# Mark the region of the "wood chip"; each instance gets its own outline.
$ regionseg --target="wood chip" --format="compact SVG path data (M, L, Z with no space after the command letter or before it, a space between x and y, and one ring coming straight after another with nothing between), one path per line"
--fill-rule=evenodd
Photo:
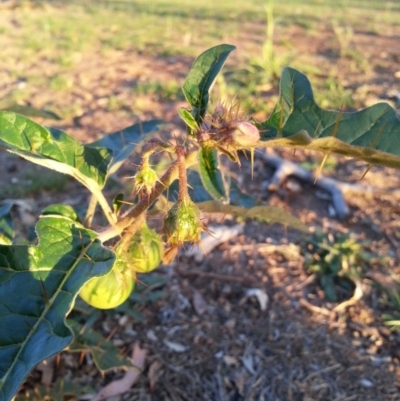
M147 374L149 381L149 386L152 392L153 392L155 386L157 382L160 375L160 370L162 366L161 362L160 362L157 360L155 360L150 366L149 368L148 375Z
M190 348L188 347L178 343L172 342L167 340L163 340L164 344L171 350L175 352L181 353L186 351Z
M245 297L248 298L254 296L256 297L259 303L261 311L265 311L267 309L269 298L267 294L264 290L258 288L254 288L252 289L248 289L246 292Z
M199 291L195 290L193 292L193 296L192 300L193 306L198 316L200 316L204 314L207 310L207 304L204 298Z

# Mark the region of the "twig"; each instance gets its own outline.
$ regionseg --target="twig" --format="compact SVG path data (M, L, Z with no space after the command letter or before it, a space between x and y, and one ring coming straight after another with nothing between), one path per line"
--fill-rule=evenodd
M121 234L125 229L127 227L132 224L135 220L139 216L153 204L164 191L167 188L171 185L174 180L178 178L178 163L174 162L168 169L161 178L159 182L157 182L153 190L149 196L143 198L135 205L127 211L119 221L103 230L99 235L100 241L104 242L113 238ZM197 150L191 150L186 157L186 166L189 167L197 161L196 154L197 156Z
M335 210L339 219L343 219L348 217L350 213L350 210L343 195L351 192L360 192L364 193L377 191L373 187L346 183L327 177L320 175L317 180L315 174L290 161L281 158L273 154L261 154L260 157L265 163L277 169L276 170L268 185L268 189L273 191L278 189L284 180L289 176L294 176L303 181L311 183L330 193Z
M343 302L336 306L333 310L333 311L337 312L341 312L345 310L348 307L354 304L362 298L363 294L361 280L355 280L355 286L356 284L355 290L353 295L350 299Z
M307 301L303 298L302 297L299 301L299 304L304 307L310 311L314 313L320 314L327 317L331 317L332 313L332 312L325 308L323 308L313 305Z

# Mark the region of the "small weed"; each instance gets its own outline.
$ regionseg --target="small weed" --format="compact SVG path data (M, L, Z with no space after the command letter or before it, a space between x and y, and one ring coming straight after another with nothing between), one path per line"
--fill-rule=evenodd
M319 94L317 93L315 97L320 106L324 108L338 109L343 108L350 108L354 106L354 102L352 96L352 92L350 89L346 89L341 83L339 83L337 78L331 76L327 78L324 84L324 87Z
M138 82L136 86L132 90L137 94L146 95L151 94L156 96L158 100L173 101L182 100L183 97L181 93L181 89L179 85L174 81L167 82L151 81L145 81L141 82Z
M10 184L2 186L2 190L1 199L12 198L21 198L44 191L58 192L63 191L68 181L68 176L46 169L34 166L27 172L21 175L21 177L13 177Z
M50 84L50 88L55 91L66 91L73 87L73 82L72 78L66 77L67 76L61 74L57 74L51 79Z
M336 302L339 297L339 288L346 293L354 289L354 280L362 275L364 265L371 260L372 255L364 251L362 244L349 237L349 235L341 234L336 235L320 233L314 236L305 246L306 251L305 260L307 270L316 274L327 299L332 302Z

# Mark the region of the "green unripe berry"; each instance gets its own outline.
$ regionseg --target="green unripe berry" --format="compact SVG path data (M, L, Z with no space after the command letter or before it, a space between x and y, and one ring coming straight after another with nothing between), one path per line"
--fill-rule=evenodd
M203 225L200 219L200 211L190 198L184 198L183 200L179 200L168 212L164 221L164 231L167 235L168 241L171 245L180 245L186 242L190 242L194 243L200 241L202 230L203 232Z
M122 259L117 258L117 259L111 271L106 275L94 278L87 282L81 289L79 295L85 302L94 307L101 309L111 309L117 307L127 300L133 290L135 282L130 270Z
M134 273L148 273L157 268L161 261L163 253L163 243L159 235L153 230L148 227L146 222L135 234L125 256L129 267Z

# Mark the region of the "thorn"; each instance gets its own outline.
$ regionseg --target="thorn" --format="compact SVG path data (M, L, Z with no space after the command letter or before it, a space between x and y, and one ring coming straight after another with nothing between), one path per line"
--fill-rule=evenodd
M40 282L42 289L42 290L45 300L46 305L50 304L49 303L49 300L47 292L43 282L41 278L40 277Z
M106 338L106 341L110 341L111 339L117 331L118 330L118 326L115 326L114 328ZM100 347L102 344L102 342L100 342L98 346Z
M329 154L325 155L316 174L314 182L314 186L315 185L322 171L322 169L329 155L327 155Z
M86 355L87 351L86 350L82 350L84 351L81 351L79 359L79 365L80 367L83 363L83 361Z
M335 124L332 134L333 137L336 138L338 129L338 127L341 117L343 110L343 104L342 104L338 113L338 115Z
M202 241L200 240L198 243L199 248L200 248L205 256L206 257L208 256L204 248Z
M387 122L387 119L382 126L373 140L370 146L371 148L375 148L375 146L378 140L382 133Z
M372 167L372 166L373 165L369 164L366 169L361 178L360 177L360 181L363 180L366 175L370 170Z
M321 120L320 120L317 126L314 131L313 135L314 139L316 135L319 128L321 124Z
M30 324L25 320L23 320L25 324L29 327L30 330L33 330L33 326Z

